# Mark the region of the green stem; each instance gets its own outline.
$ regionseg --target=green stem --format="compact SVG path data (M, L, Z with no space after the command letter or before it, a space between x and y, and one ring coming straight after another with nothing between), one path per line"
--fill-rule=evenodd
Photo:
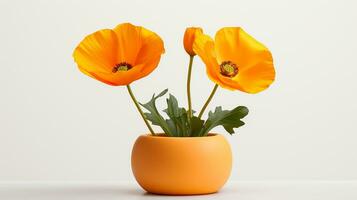
M188 106L188 114L189 118L192 118L192 110L191 93L190 87L191 81L191 76L193 60L194 56L190 56L188 72L187 81L187 90Z
M198 118L201 118L205 110L212 99L218 87L218 83L217 85L216 83L210 95L202 108L198 116Z
M145 123L152 135L156 135L155 134L152 128L146 118L136 99L131 89L130 85L127 85L127 89L136 107L139 112Z

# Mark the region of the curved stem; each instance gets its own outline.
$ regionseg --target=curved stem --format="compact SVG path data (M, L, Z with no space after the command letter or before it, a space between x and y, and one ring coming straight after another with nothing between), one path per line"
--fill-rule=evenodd
M155 134L152 128L146 118L135 97L131 89L130 85L128 85L126 86L131 98L132 98L133 101L136 107L139 112L145 123L152 135L156 135Z
M212 99L218 87L218 83L217 85L216 83L210 95L202 108L198 116L198 118L201 118L205 110Z
M187 83L187 90L188 106L188 115L190 119L192 116L192 110L191 93L190 88L191 80L191 76L193 60L194 56L190 56L189 66L188 70Z

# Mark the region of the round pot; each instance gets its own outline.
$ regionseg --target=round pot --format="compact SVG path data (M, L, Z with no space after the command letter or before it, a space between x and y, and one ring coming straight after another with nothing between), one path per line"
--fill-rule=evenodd
M229 143L222 135L216 134L210 134L209 136L201 137L173 137L159 136L143 135L137 138L132 151L131 162L133 173L137 181L142 188L151 193L174 195L189 195L215 193L225 184L230 175L232 164L232 155Z

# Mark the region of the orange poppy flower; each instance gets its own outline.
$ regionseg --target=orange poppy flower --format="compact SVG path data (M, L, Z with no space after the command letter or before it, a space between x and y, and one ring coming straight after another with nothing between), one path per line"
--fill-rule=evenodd
M216 33L214 42L208 35L203 34L197 37L193 45L193 49L206 65L207 73L211 80L222 87L232 90L238 90L249 93L257 93L267 88L275 80L275 73L272 56L269 50L262 44L256 40L242 29L238 27L227 27L221 29Z
M135 26L129 23L123 23L112 29L104 29L96 32L85 37L75 49L73 55L75 61L78 65L79 69L85 74L100 81L113 86L127 85L136 80L144 77L151 73L157 66L160 60L161 54L164 53L164 47L162 39L158 35L151 31L139 26Z
M198 35L203 33L202 29L198 27L189 27L188 29L187 27L184 35L184 39L183 42L185 50L190 56L194 56L196 55L192 48L193 44L193 43L195 39Z

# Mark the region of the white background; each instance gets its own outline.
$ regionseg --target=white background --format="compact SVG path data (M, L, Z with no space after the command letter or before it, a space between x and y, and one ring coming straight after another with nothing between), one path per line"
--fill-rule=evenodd
M357 180L357 133L356 122L357 104L356 55L357 51L356 4L352 1L333 0L315 1L310 0L290 1L281 0L267 1L229 1L225 0L213 1L136 1L53 1L41 0L28 1L0 0L0 181L39 180L133 180L130 167L130 152L136 137L147 132L124 87L107 86L80 73L72 57L73 50L85 35L103 28L111 28L122 22L130 22L141 25L158 33L164 39L166 51L158 68L148 77L132 84L133 91L140 101L147 101L152 94L166 88L178 97L182 105L186 106L185 86L188 58L182 46L183 32L187 26L200 26L212 37L221 26L241 26L249 33L269 47L273 54L277 73L276 81L269 89L257 95L251 95L219 89L210 106L221 105L225 108L232 108L237 105L247 105L250 109L250 114L245 120L246 124L233 136L226 135L234 153L234 166L230 180L300 180L304 179L325 180ZM200 60L195 58L193 73L193 104L198 111L214 85L206 76L204 66ZM225 133L219 127L216 132Z

